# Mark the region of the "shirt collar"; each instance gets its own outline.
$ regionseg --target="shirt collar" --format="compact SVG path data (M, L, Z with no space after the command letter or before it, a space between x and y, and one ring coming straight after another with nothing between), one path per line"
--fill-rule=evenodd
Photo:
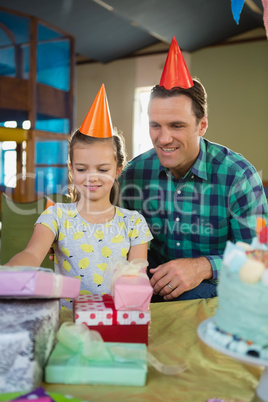
M207 180L207 176L206 155L206 145L204 140L201 136L200 141L200 150L197 158L195 162L191 168L190 171L188 171L184 177L188 176L190 172L196 176L202 179ZM167 177L169 172L169 170L168 169L164 167L159 163L159 167L154 171L156 176L161 178L164 172Z

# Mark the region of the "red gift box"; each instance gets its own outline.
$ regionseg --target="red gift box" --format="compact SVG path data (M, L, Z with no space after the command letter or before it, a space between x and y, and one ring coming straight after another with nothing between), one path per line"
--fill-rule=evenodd
M99 332L102 336L105 342L119 342L142 343L148 344L148 332L150 320L150 310L144 311L118 311L115 309L113 300L111 295L82 295L74 300L74 321L78 324L84 323L91 329Z

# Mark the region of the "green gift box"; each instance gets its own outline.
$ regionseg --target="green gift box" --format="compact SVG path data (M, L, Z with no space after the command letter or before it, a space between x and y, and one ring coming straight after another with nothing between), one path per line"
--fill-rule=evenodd
M136 386L144 386L146 381L147 369L147 349L145 344L131 343L104 343L98 332L89 330L87 326L83 324L64 323L61 327L57 335L58 341L50 357L47 365L45 369L45 381L49 383L80 384L94 384Z

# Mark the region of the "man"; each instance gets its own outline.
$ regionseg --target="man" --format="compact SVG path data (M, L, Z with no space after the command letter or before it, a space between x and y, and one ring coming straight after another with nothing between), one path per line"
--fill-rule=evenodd
M156 296L155 301L203 298L216 296L216 283L221 266L223 253L227 240L250 243L255 234L256 216L261 215L267 218L268 212L267 204L261 180L254 167L242 156L220 145L209 142L203 138L208 126L207 111L207 96L203 85L196 79L190 82L190 85L165 87L165 80L161 79L160 84L152 89L148 110L150 135L154 148L130 161L120 177L123 207L137 210L143 214L149 225L154 238L151 242L149 253L149 274Z

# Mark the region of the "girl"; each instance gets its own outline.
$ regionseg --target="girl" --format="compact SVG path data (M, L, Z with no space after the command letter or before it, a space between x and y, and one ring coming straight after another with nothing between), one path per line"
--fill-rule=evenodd
M72 135L69 145L69 174L73 183L70 187L70 194L73 202L65 204L57 203L45 210L37 220L32 237L25 250L13 257L6 265L40 266L52 243L55 255L54 260L55 272L64 275L81 278L81 294L100 294L104 292L102 286L103 274L111 257L120 259L124 258L130 261L136 258L147 258L147 246L152 237L144 218L136 211L130 211L114 205L118 199L118 184L117 179L123 168L125 160L123 139L116 133L106 139L82 134L79 129ZM63 305L70 308L70 302L64 300Z

